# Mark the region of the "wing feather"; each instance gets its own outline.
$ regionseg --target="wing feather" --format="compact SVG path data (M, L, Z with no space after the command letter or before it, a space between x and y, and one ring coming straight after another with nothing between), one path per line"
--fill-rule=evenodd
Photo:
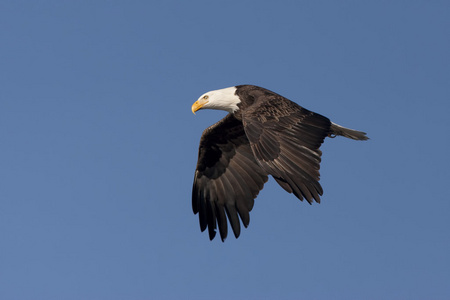
M205 130L200 141L198 161L193 184L192 201L193 213L198 213L201 231L208 229L210 239L215 238L217 227L222 240L226 238L228 233L227 216L235 237L240 236L240 219L245 227L249 226L250 218L249 213L253 207L254 200L268 179L267 174L256 161L241 121L230 114L223 119Z
M267 99L258 102L254 105L249 107L243 115L244 128L255 156L262 167L268 174L272 175L280 186L288 192L292 193L301 200L306 199L309 203L320 202L320 196L324 192L319 182L320 176L319 172L322 153L319 149L324 139L330 132L331 121L325 117L307 110L285 98L278 95L269 100Z

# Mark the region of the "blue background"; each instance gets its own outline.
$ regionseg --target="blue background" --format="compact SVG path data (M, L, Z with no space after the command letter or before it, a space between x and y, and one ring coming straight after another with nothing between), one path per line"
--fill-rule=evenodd
M450 63L450 2L441 1L162 1L0 1L0 299L450 299L450 201L449 197ZM205 110L193 115L189 107L203 92L240 84L253 84L266 87L342 125L367 132L371 140L362 143L342 138L325 140L320 180L325 192L321 204L309 205L286 193L271 179L256 199L250 225L236 241L232 235L223 244L219 238L210 243L206 233L199 232L198 219L191 211L191 190L201 130L223 118L226 112Z

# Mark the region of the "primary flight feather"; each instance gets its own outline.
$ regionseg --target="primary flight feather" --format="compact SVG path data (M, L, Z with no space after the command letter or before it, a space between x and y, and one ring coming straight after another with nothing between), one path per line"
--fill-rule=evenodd
M230 113L220 121L204 130L200 141L198 161L195 173L192 195L192 205L194 213L198 213L201 231L208 229L210 240L215 237L217 227L223 242L228 234L227 217L236 238L240 236L240 219L245 228L250 224L249 212L253 209L254 201L270 174L281 187L301 200L306 199L309 203L320 202L320 196L324 193L318 179L321 157L320 146L326 137L342 136L356 140L368 140L365 133L340 126L321 115L310 111L276 93L260 87L249 85L242 85L213 91L203 94L192 106L193 113L201 109L217 109L226 111Z

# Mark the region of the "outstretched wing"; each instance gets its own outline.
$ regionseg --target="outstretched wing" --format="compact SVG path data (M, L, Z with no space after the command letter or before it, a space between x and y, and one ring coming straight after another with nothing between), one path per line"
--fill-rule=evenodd
M236 238L240 235L240 224L238 214L245 228L249 225L250 218L249 213L253 208L254 200L268 178L266 173L259 165L255 159L241 121L238 120L231 113L204 131L200 141L198 161L194 180L192 196L192 203L194 214L199 213L199 217L201 232L208 228L210 240L215 237L217 224L222 241L227 237L227 215Z
M312 112L281 96L277 95L268 100L257 102L247 109L243 117L244 128L252 149L256 158L264 170L269 174L287 191L294 194L302 201L304 197L310 204L314 201L319 202L323 191L319 181L320 176L319 172L321 157L321 152L319 148L330 131L331 122L328 118Z

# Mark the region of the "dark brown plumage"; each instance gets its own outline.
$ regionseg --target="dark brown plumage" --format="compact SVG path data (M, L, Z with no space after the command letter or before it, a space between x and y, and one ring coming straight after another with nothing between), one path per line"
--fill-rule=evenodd
M246 228L249 224L249 213L253 207L255 198L271 174L281 187L301 200L305 199L310 203L319 202L323 191L319 183L321 154L319 147L327 136L339 135L358 140L367 140L365 133L345 128L331 122L328 118L303 108L297 104L275 93L260 87L245 85L207 93L194 104L193 111L203 108L225 109L231 112L225 118L205 130L200 141L198 161L194 179L192 198L193 210L195 214L199 213L200 227L203 232L207 227L210 239L214 238L218 226L222 242L227 236L227 216L236 239L240 234L240 219ZM203 99L202 105L197 103Z

